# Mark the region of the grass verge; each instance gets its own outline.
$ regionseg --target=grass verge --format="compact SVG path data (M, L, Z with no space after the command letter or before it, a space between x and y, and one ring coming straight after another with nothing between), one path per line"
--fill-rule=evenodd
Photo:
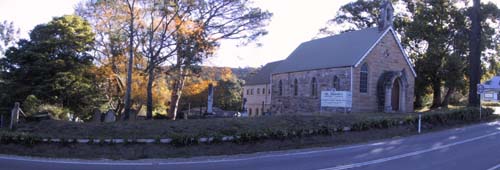
M84 133L90 133L88 128L94 128L99 127L105 129L98 132L102 136L116 131L120 134L112 134L119 137L128 130L138 131L133 135L140 135L144 133L129 127L149 128L146 123L159 129L153 132L143 132L149 134L163 132L167 134L186 135L195 135L201 133L206 133L207 129L195 129L212 127L208 130L217 130L212 133L228 133L247 134L246 140L207 144L174 145L166 144L104 144L100 143L92 144L60 143L56 144L46 143L20 143L4 141L0 145L0 153L5 154L27 155L34 156L94 159L98 158L119 159L163 158L200 156L211 155L226 155L302 148L328 146L335 146L366 142L375 140L415 134L416 130L415 114L355 114L351 115L323 116L287 116L241 119L222 119L175 121L156 121L122 122L110 124L79 124L58 122L41 127L44 122L30 125L34 128L41 128L29 133L57 137L70 137ZM425 113L423 119L425 132L449 128L479 122L477 109L469 108L451 110ZM271 130L281 132L281 136L273 137L255 137L261 132L270 132ZM328 127L334 127L351 126L353 130L349 132L327 131ZM48 129L56 127L61 128L68 128L74 126L78 128L73 132L63 129L61 133L54 133ZM497 118L488 108L483 116L483 121L493 120ZM299 135L291 133L308 127L314 133L307 135ZM180 129L175 132L171 129ZM8 132L12 134L21 132ZM124 128L123 130L113 128ZM82 133L79 129L84 129Z

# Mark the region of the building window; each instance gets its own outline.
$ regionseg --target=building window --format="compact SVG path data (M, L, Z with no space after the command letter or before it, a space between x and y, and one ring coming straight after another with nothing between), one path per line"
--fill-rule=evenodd
M246 92L247 95L249 95L249 89L247 89Z
M256 108L255 113L256 111L255 116L259 116L259 108Z
M265 92L265 88L262 88L262 94L265 94L266 90Z
M253 115L252 114L252 110L253 109L249 108L249 116Z
M281 97L283 93L282 89L283 90L282 86L282 82L280 79L279 84L279 94Z
M367 93L368 85L368 67L366 63L362 65L360 73L360 92L365 93Z
M260 94L260 88L257 88L257 94Z
M336 76L334 76L333 81L333 87L335 90L339 90L340 88L340 81L338 77Z
M298 94L298 80L296 79L295 78L293 87L294 89L294 96L297 96Z
M315 77L313 77L311 83L311 96L317 96L317 82Z
M253 90L255 89L251 89L250 93L251 91L251 95L253 95Z
M268 90L268 94L271 94L271 90L269 88Z

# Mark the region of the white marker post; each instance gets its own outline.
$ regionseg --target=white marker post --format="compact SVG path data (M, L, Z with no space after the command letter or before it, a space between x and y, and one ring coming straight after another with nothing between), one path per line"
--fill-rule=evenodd
M481 99L482 101L481 97L481 94L483 94L485 90L485 89L484 85L480 84L477 84L477 93L479 96L479 119L481 120L482 114Z
M419 113L418 118L418 132L420 135L421 131L421 113Z

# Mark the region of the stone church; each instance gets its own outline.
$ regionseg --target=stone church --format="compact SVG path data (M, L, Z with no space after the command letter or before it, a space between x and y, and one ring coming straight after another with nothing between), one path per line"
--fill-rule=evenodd
M394 8L390 2L386 2L381 7L381 16L377 27L348 32L302 43L284 60L272 71L271 78L272 97L271 102L271 111L276 114L304 114L342 112L413 112L414 90L414 83L417 75L407 55L403 49L399 39L392 25ZM349 93L350 106L342 107L322 107L323 91L345 92Z

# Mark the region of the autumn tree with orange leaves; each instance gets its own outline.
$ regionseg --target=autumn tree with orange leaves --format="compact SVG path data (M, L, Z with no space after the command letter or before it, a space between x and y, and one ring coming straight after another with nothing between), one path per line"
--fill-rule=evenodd
M256 7L251 7L251 1L245 0L236 0L232 1L218 0L199 0L197 1L190 1L192 7L189 12L189 16L183 17L186 22L188 31L182 32L182 30L177 32L176 40L177 46L177 53L174 66L173 74L170 74L173 79L171 86L172 91L169 115L172 120L175 120L186 77L190 76L199 69L198 65L202 63L204 58L211 56L217 48L221 40L230 39L241 40L242 44L246 44L268 33L264 28L272 15L270 12L262 10Z

